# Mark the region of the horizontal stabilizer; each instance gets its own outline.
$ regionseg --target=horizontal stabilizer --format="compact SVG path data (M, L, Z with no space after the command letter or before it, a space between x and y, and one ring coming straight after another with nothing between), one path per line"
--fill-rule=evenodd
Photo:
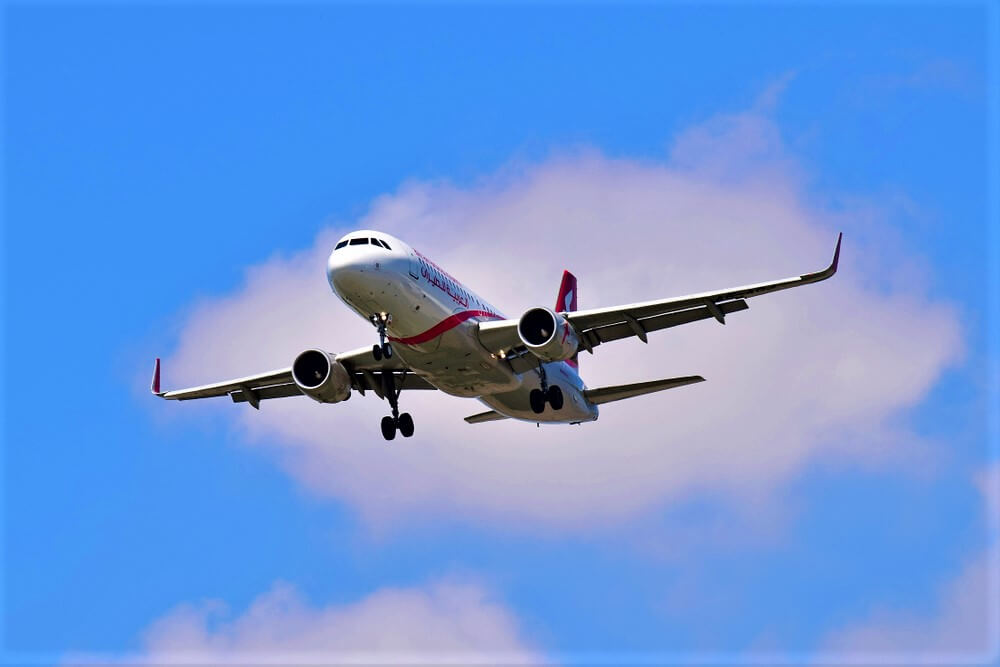
M474 424L500 420L507 419L506 416L491 410L464 418L467 423Z
M584 392L585 397L593 404L602 404L625 399L705 381L702 376L683 376L685 377L670 378L637 383L589 389Z

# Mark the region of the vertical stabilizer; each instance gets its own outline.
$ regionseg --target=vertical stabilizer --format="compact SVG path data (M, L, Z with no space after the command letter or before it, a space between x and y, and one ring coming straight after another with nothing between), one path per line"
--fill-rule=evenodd
M577 279L573 274L568 271L564 270L557 298L555 309L556 312L572 312L577 310L578 304ZM568 362L578 369L578 355L574 355Z
M577 310L577 280L575 276L568 271L564 271L559 291L555 308L556 312L571 312Z

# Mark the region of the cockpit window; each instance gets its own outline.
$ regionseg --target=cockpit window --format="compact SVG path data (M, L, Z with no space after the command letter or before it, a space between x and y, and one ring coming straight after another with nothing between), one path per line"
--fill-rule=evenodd
M341 241L336 245L335 250L340 249L348 245L348 241L346 240L342 240L344 241Z
M384 240L380 240L381 245L386 248L386 249L391 251L392 250L388 243Z
M373 237L372 239L371 237L371 244L376 246L381 248L381 244L379 240Z
M350 239L349 244L353 246L354 245L361 245L369 243L369 239L360 237L356 238Z

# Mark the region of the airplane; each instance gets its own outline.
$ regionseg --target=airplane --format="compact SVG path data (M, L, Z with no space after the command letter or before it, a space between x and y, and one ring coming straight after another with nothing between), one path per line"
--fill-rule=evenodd
M589 310L578 310L577 278L564 270L555 308L531 307L516 319L510 319L416 249L392 235L372 230L357 230L342 237L330 253L325 272L331 289L347 306L375 327L379 343L335 355L318 347L301 352L288 368L192 388L160 391L160 358L155 360L151 391L160 398L181 401L228 395L236 403L248 403L257 410L263 400L304 395L320 403L338 403L370 391L388 403L392 414L381 419L381 432L386 441L414 435L414 421L409 413L399 411L401 393L410 390L439 390L451 395L478 399L491 409L465 418L470 425L510 418L535 423L579 424L598 420L599 405L705 381L697 375L588 389L579 372L579 354L609 342L634 337L645 343L654 331L712 318L725 325L727 315L748 309L747 298L826 280L837 272L842 238L839 234L831 264L823 270L789 278L685 296Z

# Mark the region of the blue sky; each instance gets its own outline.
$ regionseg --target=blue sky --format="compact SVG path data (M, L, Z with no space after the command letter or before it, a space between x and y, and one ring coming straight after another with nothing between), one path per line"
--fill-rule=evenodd
M640 653L805 654L824 650L832 634L869 620L874 610L897 610L918 627L944 614L941 590L991 544L982 494L971 480L997 460L989 448L988 389L998 365L986 328L996 306L996 268L989 274L991 144L995 127L996 12L981 5L791 6L495 6L39 5L7 3L4 7L4 250L3 646L9 661L50 661L70 652L130 653L144 650L144 631L179 604L221 598L238 615L277 581L290 582L314 608L349 604L387 587L413 588L445 576L473 577L503 603L529 644L545 655ZM155 404L136 387L153 356L172 354L196 305L240 291L248 267L307 249L323 229L359 219L382 197L415 182L471 188L493 175L588 151L643 166L664 163L678 137L712 118L761 107L794 169L801 200L832 216L864 203L878 224L850 229L844 251L854 239L919 266L919 294L958 313L964 357L941 367L917 403L886 414L884 422L921 438L929 464L915 471L816 456L769 488L783 510L770 538L702 539L666 558L629 546L643 533L669 536L695 524L739 534L751 520L716 494L688 493L594 530L524 530L488 517L431 515L387 532L372 529L358 505L305 486L274 449L250 445L225 401L194 419L164 417L187 406ZM357 447L382 447L362 432Z

